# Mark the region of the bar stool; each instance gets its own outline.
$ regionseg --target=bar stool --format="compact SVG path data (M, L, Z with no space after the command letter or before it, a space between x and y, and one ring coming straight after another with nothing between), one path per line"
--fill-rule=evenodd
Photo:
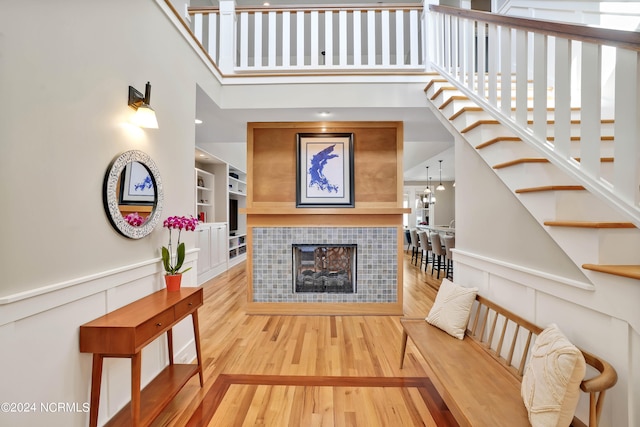
M417 265L418 254L419 246L419 242L418 238L417 231L416 229L411 229L410 231L412 254L411 262Z
M430 238L433 256L432 263L432 270L431 274L433 274L434 269L437 268L437 278L439 279L440 270L443 269L442 260L445 255L445 251L443 247L442 247L440 235L437 233L431 233Z
M453 268L452 249L455 248L455 236L450 235L446 235L442 239L444 243L445 251L446 266L445 273L445 277L453 280Z
M405 241L406 245L407 243L407 248L404 252L408 252L411 247L411 240L410 231L409 229L405 229L404 231Z
M418 232L418 236L420 247L424 257L421 263L423 262L425 267L425 272L427 271L427 267L429 262L429 252L432 252L431 261L433 263L433 254L431 244L428 233L425 231Z

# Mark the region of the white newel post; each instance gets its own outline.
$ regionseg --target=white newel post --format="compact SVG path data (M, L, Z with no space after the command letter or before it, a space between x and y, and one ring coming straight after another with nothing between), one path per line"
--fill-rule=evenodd
M234 0L219 0L220 22L220 26L219 61L218 66L222 73L227 74L232 74L234 71L234 54L236 41L235 32L235 21L236 17L235 8L236 5Z
M430 28L436 25L436 20L429 10L429 6L432 4L439 4L439 0L423 0L422 4L423 8L421 16L421 21L423 44L422 46L425 70L427 71L431 70L431 62L437 60L436 45L437 37L436 38L434 28Z

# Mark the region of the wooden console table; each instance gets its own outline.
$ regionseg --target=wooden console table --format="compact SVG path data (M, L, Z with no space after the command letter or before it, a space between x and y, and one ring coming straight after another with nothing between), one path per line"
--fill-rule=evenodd
M182 288L176 292L159 291L85 324L80 327L80 352L93 353L93 360L90 411L90 427L97 426L103 359L108 357L131 358L131 402L113 417L107 425L147 426L154 420L192 376L199 373L200 387L204 386L197 310L203 303L203 288ZM169 359L169 365L141 391L141 352L144 347L165 332L167 336ZM197 364L174 364L172 327L188 315L192 317L197 359Z

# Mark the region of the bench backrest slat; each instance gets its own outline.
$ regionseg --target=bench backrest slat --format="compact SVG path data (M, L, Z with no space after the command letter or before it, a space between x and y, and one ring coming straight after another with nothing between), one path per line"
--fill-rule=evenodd
M529 352L529 349L533 335L531 331L528 331L527 338L521 360L518 369L518 374L521 378L524 374L524 370L527 359L527 356Z
M513 335L511 344L508 355L506 359L507 364L510 365L512 364L513 356L515 349L518 334L521 326L516 324L516 327Z

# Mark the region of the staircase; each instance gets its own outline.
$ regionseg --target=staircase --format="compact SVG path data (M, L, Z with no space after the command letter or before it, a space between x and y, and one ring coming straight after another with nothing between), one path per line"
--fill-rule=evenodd
M433 75L425 90L428 100L436 110L481 157L558 245L595 285L609 283L614 275L617 280L640 280L640 230L629 220L551 162L535 148L525 142L440 75ZM601 177L611 176L614 156L613 119L602 120L601 155L600 161ZM582 160L578 157L580 141L577 134L571 136L571 155L576 162ZM554 144L553 128L554 111L551 107L547 112L549 144ZM571 128L580 128L579 109L572 108ZM529 108L528 115L533 113Z

